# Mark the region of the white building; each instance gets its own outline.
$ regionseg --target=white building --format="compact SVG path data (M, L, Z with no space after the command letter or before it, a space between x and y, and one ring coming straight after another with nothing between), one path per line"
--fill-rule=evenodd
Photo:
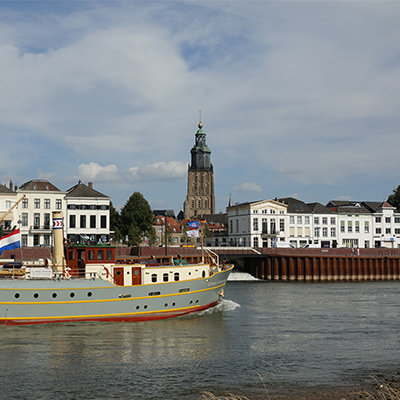
M249 202L232 205L227 207L228 227L229 244L233 246L267 247L271 247L274 241L284 241L287 235L287 205L277 200L262 200L264 201Z
M21 239L21 246L37 246L41 245L46 246L51 246L52 224L52 211L57 210L62 211L65 216L65 199L66 192L63 192L46 180L37 179L26 182L17 189L17 197L25 196L17 207L17 215L14 215L13 225L20 227Z
M19 217L16 217L18 213L17 207L17 203L20 198L17 193L13 189L13 184L14 183L10 182L10 187L0 184L0 225L2 229L6 232L10 231L13 227L13 220L17 221Z
M96 243L100 241L105 242L109 242L110 226L110 204L111 198L93 189L93 183L89 182L87 186L79 180L78 184L67 190L65 199L66 205L66 231L67 239L72 243L83 243L88 240Z

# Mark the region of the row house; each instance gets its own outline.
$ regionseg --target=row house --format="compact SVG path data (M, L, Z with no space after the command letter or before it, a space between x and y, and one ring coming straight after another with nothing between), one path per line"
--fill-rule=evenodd
M91 183L87 186L81 183L66 191L62 191L47 180L35 179L25 183L18 188L10 183L10 189L0 184L0 214L1 226L5 232L20 228L21 238L21 246L51 246L51 241L53 224L52 211L61 211L64 217L64 235L72 242L109 240L109 210L110 198L94 190Z
M170 239L169 245L173 245L177 246L180 245L182 233L181 224L176 221L174 217L170 216L159 215L155 215L153 225L156 235L156 246L165 246L165 231L167 226L167 235ZM147 238L144 238L144 244L147 245Z
M273 247L274 242L284 242L289 243L294 247L303 247L309 243L321 247L350 247L354 248L363 247L379 247L394 248L400 247L400 215L395 208L386 202L365 202L331 201L325 206L319 203L306 203L294 198L285 198L281 199L258 201L227 206L229 244L235 246Z

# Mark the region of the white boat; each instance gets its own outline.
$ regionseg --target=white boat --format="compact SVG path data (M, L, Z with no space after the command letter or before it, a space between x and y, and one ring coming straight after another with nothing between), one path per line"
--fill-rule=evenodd
M219 263L218 257L205 254L186 257L170 257L167 262L159 263L156 258L132 260L128 263L120 264L115 261L115 247L106 245L91 246L87 245L70 246L66 251L66 256L63 255L62 219L60 213L53 213L54 255L52 262L41 265L26 265L19 268L3 268L0 272L0 324L27 324L74 321L137 321L152 320L175 317L203 310L216 305L224 294L224 288L233 266Z

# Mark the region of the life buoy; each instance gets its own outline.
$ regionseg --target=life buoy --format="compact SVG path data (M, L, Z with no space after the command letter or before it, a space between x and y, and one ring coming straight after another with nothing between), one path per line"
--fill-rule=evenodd
M103 279L104 275L105 272L105 278L108 279L110 275L110 273L107 267L103 266L102 266L99 272L99 276Z
M71 268L67 267L63 270L63 277L67 279L70 279L71 276L70 273Z

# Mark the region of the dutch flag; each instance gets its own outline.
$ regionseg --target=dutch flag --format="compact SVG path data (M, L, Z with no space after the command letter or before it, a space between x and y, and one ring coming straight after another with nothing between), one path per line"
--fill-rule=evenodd
M20 236L20 231L21 230L17 229L6 235L1 238L0 239L0 254L5 250L9 250L16 249L21 247Z

